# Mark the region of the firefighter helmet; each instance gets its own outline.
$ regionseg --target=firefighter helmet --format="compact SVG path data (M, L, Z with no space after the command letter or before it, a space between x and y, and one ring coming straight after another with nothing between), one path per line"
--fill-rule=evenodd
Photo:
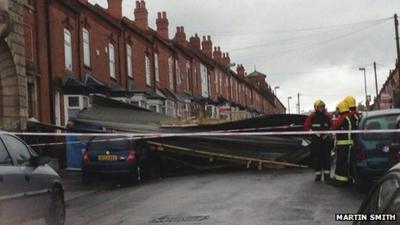
M344 101L340 102L337 106L337 110L340 112L338 113L342 113L349 112L349 108L348 104Z
M325 104L322 100L318 99L319 100L315 101L314 105L314 109L317 110L318 107L322 107L325 108Z
M346 102L349 108L355 108L356 106L356 100L353 96L349 96L345 98L344 101L345 102Z

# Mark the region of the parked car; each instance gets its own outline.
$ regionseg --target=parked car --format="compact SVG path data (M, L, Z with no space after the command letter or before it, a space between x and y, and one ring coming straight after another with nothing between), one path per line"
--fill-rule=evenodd
M17 137L9 134L2 133L0 136L0 218L1 224L15 224L38 218L45 218L47 225L63 225L65 221L65 205L63 188L60 177L52 168L46 165L47 160L41 158L23 141Z
M387 172L387 173L370 191L366 196L363 201L358 211L358 214L363 214L367 215L376 214L385 214L391 216L384 218L389 221L355 221L352 225L364 225L383 224L388 225L393 224L399 224L400 222L400 164L398 164ZM394 221L391 221L393 213L397 215Z
M389 149L389 162L390 166L393 166L400 162L400 133L394 133L392 136L392 142ZM398 117L396 122L396 126L395 129L400 129L400 117Z
M148 165L148 152L147 152L144 144L135 140L124 137L93 137L88 143L82 159L82 179L83 183L88 183L94 175L110 175L117 176L121 178L128 178L133 181L140 182L145 174L147 174L149 166Z
M375 182L381 178L390 167L388 158L389 154L389 148L391 144L393 134L385 133L371 133L367 134L362 134L357 136L353 153L352 172L356 187L360 188L369 187L375 180ZM364 113L360 123L360 129L363 130L388 129L394 129L396 125L396 121L400 114L400 109L391 109L389 110L385 110L373 111Z

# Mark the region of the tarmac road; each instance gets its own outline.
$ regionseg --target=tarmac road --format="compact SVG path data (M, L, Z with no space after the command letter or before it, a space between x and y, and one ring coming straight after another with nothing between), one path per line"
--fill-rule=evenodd
M263 225L268 224L287 225L292 224L300 225L319 224L323 225L336 224L350 224L334 221L334 213L355 213L361 203L363 194L358 193L352 188L337 188L321 183L313 182L313 171L299 169L301 170L280 170L221 172L170 178L154 181L145 182L144 184L122 187L77 198L68 202L67 217L67 225L193 225L237 225L241 224L250 225Z

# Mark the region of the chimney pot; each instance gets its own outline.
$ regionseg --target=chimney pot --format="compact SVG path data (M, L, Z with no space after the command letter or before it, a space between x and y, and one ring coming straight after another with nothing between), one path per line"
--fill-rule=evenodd
M164 10L162 13L162 17L165 19L167 19L167 14Z

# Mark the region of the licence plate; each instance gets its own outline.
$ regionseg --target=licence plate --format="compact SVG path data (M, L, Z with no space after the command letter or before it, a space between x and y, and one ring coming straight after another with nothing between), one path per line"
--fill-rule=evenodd
M118 158L116 155L99 155L98 157L98 161L117 161L117 157Z

